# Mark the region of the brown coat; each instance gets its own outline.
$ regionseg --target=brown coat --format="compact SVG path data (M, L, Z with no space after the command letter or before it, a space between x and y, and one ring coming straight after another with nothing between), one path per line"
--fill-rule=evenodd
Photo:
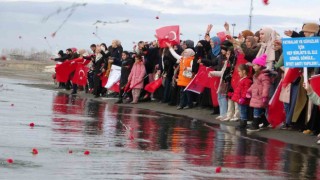
M293 117L292 118L292 122L297 122L298 119L301 113L306 105L308 101L306 90L303 87L303 77L300 81L299 86L298 95L294 109Z

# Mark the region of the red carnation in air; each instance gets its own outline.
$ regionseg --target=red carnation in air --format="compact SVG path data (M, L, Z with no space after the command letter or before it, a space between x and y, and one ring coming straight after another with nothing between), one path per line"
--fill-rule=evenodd
M34 127L35 125L32 121L29 125L30 127Z
M87 149L85 152L84 150L84 155L89 155L90 153L89 149L88 151Z
M268 5L269 4L269 0L263 0L264 5Z
M11 164L12 162L13 164L13 159L9 158L8 160L7 158L7 163Z
M38 154L38 150L35 148L32 149L32 154L37 155Z

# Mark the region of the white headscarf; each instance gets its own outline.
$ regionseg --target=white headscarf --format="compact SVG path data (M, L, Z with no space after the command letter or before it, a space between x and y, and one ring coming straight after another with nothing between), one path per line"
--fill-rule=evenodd
M274 46L273 44L276 39L276 31L275 31L272 29L267 27L263 27L260 32L264 33L265 39L264 37L264 42L261 42L261 47L256 57L260 57L262 54L266 54L267 56L266 65L267 69L272 69L273 63L274 60L275 62L275 53Z
M195 55L195 53L192 49L188 48L184 50L182 54L183 57L187 58Z

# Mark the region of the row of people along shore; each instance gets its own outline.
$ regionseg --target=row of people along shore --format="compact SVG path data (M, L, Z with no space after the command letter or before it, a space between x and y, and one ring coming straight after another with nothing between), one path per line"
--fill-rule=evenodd
M83 87L72 81L73 72L67 82L59 82L59 87L73 90L71 94L77 94L80 89L87 93L92 93L95 97L114 96L118 98L117 103L138 103L153 100L173 106L178 110L187 110L196 106L202 108L208 108L212 110L212 114L217 115L216 119L223 121L239 121L238 129L254 132L270 127L268 120L268 104L275 92L281 80L285 78L290 68L285 68L282 50L281 38L275 30L268 27L264 27L254 33L249 30L243 30L238 37L230 37L229 24L225 22L224 27L227 35L225 39L211 34L212 24L208 25L203 39L195 43L191 40L182 40L180 44L171 45L169 42L165 48L160 48L157 40L150 42L139 41L132 51L124 51L119 40L112 40L110 47L103 43L90 45L91 52L87 52L83 49L69 48L64 52L60 49L58 58L51 58L59 63L75 60L77 63L81 63L88 67L86 83ZM281 95L279 99L283 104L283 108L285 112L285 118L280 129L286 130L291 129L300 131L304 134L315 135L317 144L320 144L320 112L319 107L320 99L317 93L305 82L300 69L291 81L285 86L281 87ZM219 83L215 85L214 91L207 87L199 94L186 90L186 88L198 72L202 65L212 70L207 73L209 78L217 77ZM292 38L320 36L318 23L304 23L300 32L290 30L284 31L285 35ZM119 87L116 91L104 88L112 65L121 66L121 72ZM146 85L155 81L161 78L161 85L157 90L151 93L145 90ZM308 78L319 73L319 68L308 68ZM249 127L248 121L253 121Z

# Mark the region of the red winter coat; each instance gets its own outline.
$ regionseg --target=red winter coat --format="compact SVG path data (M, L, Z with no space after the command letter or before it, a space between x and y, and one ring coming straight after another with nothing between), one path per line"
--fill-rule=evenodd
M264 96L266 98L268 98L269 94L269 90L271 85L271 81L270 77L265 74L267 73L262 72L257 76L259 77L254 76L253 80L253 84L251 86L248 90L248 94L249 92L251 94L250 107L259 108L263 108L267 106L268 102L268 101L264 103L263 100Z
M247 90L249 89L252 84L252 80L248 77L244 77L246 78L241 78L237 84L234 90L234 92L232 98L233 101L239 103L239 99L242 98L246 99L244 100L246 101L242 104L249 105L250 100L247 98L246 97Z

